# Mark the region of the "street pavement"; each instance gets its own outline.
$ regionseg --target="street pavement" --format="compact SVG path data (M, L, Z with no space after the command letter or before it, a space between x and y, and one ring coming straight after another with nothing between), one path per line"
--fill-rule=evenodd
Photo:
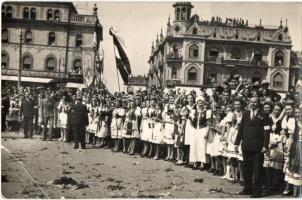
M243 198L249 196L242 196L235 194L242 189L242 186L235 184L206 172L182 167L166 161L160 160L154 160L138 156L131 156L121 153L113 153L108 149L98 149L88 145L87 149L83 151L73 150L73 143L67 143L56 141L42 141L39 137L35 136L33 140L27 139L23 139L22 136L11 132L2 133L1 143L2 191L2 195L7 198L76 198L80 199L85 198L224 198ZM51 181L64 176L72 179L81 184L77 187L69 185L54 185Z

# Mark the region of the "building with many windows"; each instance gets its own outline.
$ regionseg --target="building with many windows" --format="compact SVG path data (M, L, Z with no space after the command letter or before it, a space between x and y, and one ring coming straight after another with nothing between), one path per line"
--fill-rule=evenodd
M185 86L190 87L202 86L209 87L214 87L227 80L233 83L238 76L255 81L261 81L265 79L270 83L270 87L279 91L286 91L295 84L294 77L290 76L291 66L291 49L292 45L287 25L287 20L284 24L281 19L279 26L263 26L260 19L259 25L249 25L247 20L239 19L227 18L223 20L219 17L214 17L210 20L201 19L197 14L191 15L193 5L188 2L178 2L173 5L175 12L175 16L172 23L168 19L166 36L161 32L152 46L151 55L149 61L150 66L149 75L149 85L154 84L158 86L165 87Z
M2 4L2 50L1 55L2 81L17 81L19 66L21 64L22 85L37 83L47 83L55 79L64 79L71 83L75 82L79 83L83 83L83 75L93 68L94 61L93 38L97 16L97 8L93 7L92 15L80 15L77 11L72 2L6 2ZM20 43L20 37L22 34L22 46ZM22 50L22 54L20 58L20 46Z

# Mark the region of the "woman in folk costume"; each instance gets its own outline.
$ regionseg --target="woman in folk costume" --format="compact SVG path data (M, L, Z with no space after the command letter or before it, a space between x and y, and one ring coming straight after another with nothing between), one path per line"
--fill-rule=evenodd
M297 108L295 114L297 121L297 129L298 134L296 142L295 149L294 157L292 161L290 171L292 174L291 179L290 177L289 183L293 185L294 189L293 191L293 195L294 197L298 197L301 196L302 180L301 173L302 161L301 157L302 151L302 114L301 105L300 108Z
M136 104L133 99L129 99L128 110L126 111L126 115L123 132L123 153L130 153L131 148L130 147L131 145L129 144L131 136L133 131L137 131L139 129L137 129L138 127L136 123L136 117L135 113L136 109Z
M140 137L140 133L141 117L142 116L141 111L141 107L140 98L136 100L135 105L136 106L134 112L135 118L134 125L135 125L133 130L132 131L130 142L129 149L128 148L129 155L134 155L136 152L137 147L137 143Z
M192 125L190 118L194 118L195 110L195 99L193 95L191 94L187 96L187 100L188 104L187 105L183 107L183 111L181 111L186 113L186 118L184 128L184 157L185 163L187 166L191 166L189 164L190 143L191 143L192 135L195 130L195 129Z
M147 125L145 135L146 133L146 139L147 139L149 143L148 147L150 147L146 149L145 156L147 156L151 158L153 155L154 148L153 141L153 133L155 125L154 116L155 118L156 104L156 98L152 97L150 100L150 104L148 109L147 112Z
M269 115L271 120L272 126L271 124L270 131L270 136L268 152L264 155L264 161L263 165L265 172L265 183L266 189L270 192L274 191L278 191L282 188L280 188L282 180L283 155L283 151L282 136L280 133L282 129L281 124L281 122L284 116L284 112L282 112L283 108L282 104L278 102L273 106L273 110L271 114Z
M140 138L143 142L144 143L142 153L141 151L141 155L142 157L147 155L147 153L150 147L150 143L152 135L152 130L153 129L149 128L149 122L148 113L149 105L149 101L146 100L142 105L142 119L140 128L141 136Z
M234 109L234 113L236 116L236 121L237 123L236 130L238 133L238 128L240 123L241 123L243 112L244 107L244 103L241 98L235 98L233 103ZM235 174L239 174L239 182L242 183L244 182L243 175L243 157L242 152L241 145L240 143L238 150L239 151L236 155L237 161L237 168L236 166L237 172L236 170Z
M125 110L122 106L122 102L120 100L116 100L115 105L115 107L112 114L113 116L111 124L111 137L114 141L115 144L114 145L113 151L115 152L119 151L120 144L122 137L122 132L125 115Z
M98 139L98 145L100 148L105 147L106 143L105 144L105 139L108 135L109 129L108 130L109 124L108 126L109 118L110 109L109 109L105 100L102 101L101 105L98 110L99 116L99 120L98 127L96 133L96 135Z
M206 110L205 99L202 97L197 99L196 111L195 116L193 120L193 124L196 128L195 132L193 132L192 136L189 161L193 163L193 168L194 170L198 168L198 163L200 163L200 170L204 170L204 163L208 163L206 155L206 146L209 127L207 124L209 119L210 121L212 117L212 115L211 110Z
M285 162L284 171L285 175L286 187L283 193L283 195L290 195L293 193L293 186L294 184L299 186L301 182L301 179L299 183L299 177L295 176L296 168L294 164L296 160L296 154L300 154L302 152L296 152L296 145L299 141L299 129L297 121L294 115L295 111L294 106L294 102L288 102L286 103L285 108L285 116L283 120L282 121L282 129L281 133L285 136L286 141L285 142ZM296 193L297 187L294 187L295 190L294 193Z
M162 122L162 112L163 110L161 102L157 102L154 114L155 117L153 119L154 126L153 130L152 139L152 143L154 147L155 152L155 156L153 158L154 160L158 160L159 158L161 144L163 143L163 139Z
M176 160L178 161L174 164L179 165L183 165L184 161L184 150L185 134L186 120L187 116L189 113L188 109L186 108L187 104L187 97L185 96L181 98L180 104L178 108L177 115L176 123L175 146L177 149L177 155Z
M172 161L174 156L174 143L175 131L174 112L175 107L174 102L174 97L173 95L169 95L169 101L165 106L162 115L163 115L164 127L164 142L166 143L167 147L167 157L164 159Z
M64 96L63 96L58 106L58 127L60 128L61 132L61 137L62 138L58 139L65 142L67 140L66 136L67 124L68 118L68 114L70 106L66 101L66 97Z
M91 103L87 102L87 107L89 114L88 116L89 124L87 128L86 143L90 143L92 141L93 146L94 145L96 144L97 136L96 134L98 126L99 120L98 112L99 106L98 100L95 98L94 97L91 101Z

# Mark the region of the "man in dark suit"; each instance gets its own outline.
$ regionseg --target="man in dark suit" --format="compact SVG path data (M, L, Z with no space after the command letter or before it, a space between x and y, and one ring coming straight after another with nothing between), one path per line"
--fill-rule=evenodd
M46 140L47 132L47 127L49 124L49 131L48 129L49 135L49 140L52 140L53 131L54 119L54 114L55 104L51 96L50 95L49 91L46 91L45 94L45 98L41 100L41 111L43 122L43 138L44 142Z
M75 104L72 105L70 109L69 118L70 122L71 130L74 136L74 149L78 149L79 147L79 143L81 144L81 148L84 149L85 149L85 131L86 127L88 124L88 111L85 105L82 104L82 97L80 96L78 96L76 101Z
M10 100L7 93L3 92L5 93L2 93L1 106L1 122L2 126L1 127L1 131L3 132L9 127L6 127L6 117L9 112L10 102Z
M242 117L241 123L239 126L237 137L235 143L235 151L239 152L238 151L238 146L241 141L241 145L243 154L243 167L244 185L244 189L238 194L246 195L250 195L255 198L261 196L262 181L261 179L262 167L264 159L264 153L267 152L269 140L270 121L268 115L259 109L259 97L252 97L250 100L250 110L245 112Z
M23 123L24 127L24 138L28 138L32 139L33 137L33 125L34 107L34 101L30 98L30 94L26 92L25 97L21 104L20 113L19 115L24 117ZM28 134L29 132L29 136Z

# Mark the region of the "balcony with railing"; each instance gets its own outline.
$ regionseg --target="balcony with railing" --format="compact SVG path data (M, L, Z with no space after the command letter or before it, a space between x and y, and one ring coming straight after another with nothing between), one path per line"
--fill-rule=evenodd
M83 81L83 76L81 72L71 71L68 73L68 79L72 82L82 83Z
M166 59L168 62L171 61L182 61L183 60L183 56L181 54L177 53L170 53L166 55Z
M21 72L21 76L26 77L30 77L47 78L59 78L59 73L54 71L46 71L28 70L22 70ZM14 76L18 76L18 69L3 69L2 67L1 74L3 75ZM62 75L63 77L63 74Z
M97 18L95 17L97 16L91 15L86 15L72 14L70 17L70 22L74 23L91 24L95 24Z
M179 79L166 79L166 85L169 86L173 86L181 84L181 80Z
M206 57L205 60L205 62L213 63L217 64L230 65L251 66L268 66L268 63L266 61L260 60L250 60L244 59L246 60L236 59L232 59L228 58L226 59L222 58L210 57Z

